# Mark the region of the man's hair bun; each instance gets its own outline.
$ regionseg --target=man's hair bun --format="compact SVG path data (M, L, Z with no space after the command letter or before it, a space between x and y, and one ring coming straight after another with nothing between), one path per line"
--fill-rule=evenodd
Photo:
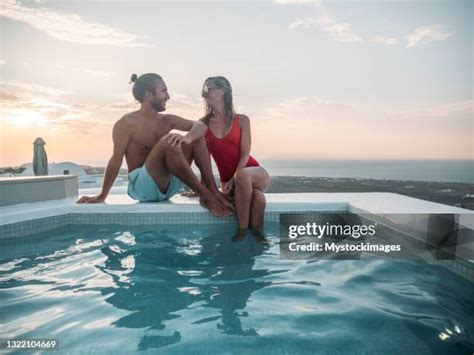
M132 92L135 99L141 103L143 102L146 90L150 92L154 95L156 94L156 80L162 80L161 76L155 73L146 73L148 74L143 74L138 77L136 73L131 76L130 83L133 83L133 87Z

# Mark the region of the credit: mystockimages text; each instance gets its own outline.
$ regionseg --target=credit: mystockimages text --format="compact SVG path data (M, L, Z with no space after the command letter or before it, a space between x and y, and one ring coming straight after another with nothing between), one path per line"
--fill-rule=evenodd
M314 222L308 222L301 224L291 224L287 225L287 237L291 242L281 244L282 256L292 258L297 257L294 252L298 253L301 252L305 253L310 252L317 253L354 253L352 252L379 253L385 254L401 251L401 244L392 244L383 238L377 238L376 231L377 223L369 224L333 224L329 222L321 224ZM372 243L367 241L367 237L371 237ZM323 258L324 254L320 254Z

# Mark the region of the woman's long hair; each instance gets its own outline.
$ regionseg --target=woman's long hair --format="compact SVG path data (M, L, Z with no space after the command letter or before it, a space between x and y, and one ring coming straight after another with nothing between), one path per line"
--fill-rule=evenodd
M225 77L221 76L208 77L204 82L203 87L211 83L215 85L216 87L221 88L224 92L224 106L225 114L229 119L235 114L235 110L233 105L232 88L230 83ZM209 123L209 121L213 114L213 110L211 106L205 101L205 116L201 119L207 126Z

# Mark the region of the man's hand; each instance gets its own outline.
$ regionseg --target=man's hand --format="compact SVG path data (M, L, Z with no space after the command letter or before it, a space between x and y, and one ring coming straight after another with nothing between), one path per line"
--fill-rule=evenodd
M99 203L104 202L105 198L100 195L96 195L98 196L83 196L76 202L79 203Z
M235 212L235 206L231 197L217 190L215 194L219 201L225 206L230 209L230 210Z
M221 203L226 207L235 212L235 207L233 199L231 196L220 191L219 191L215 186L210 188L211 193L218 199L220 203Z
M189 143L184 135L183 137L181 134L175 133L169 133L165 135L165 138L170 145L175 146L181 146L182 143L189 144Z

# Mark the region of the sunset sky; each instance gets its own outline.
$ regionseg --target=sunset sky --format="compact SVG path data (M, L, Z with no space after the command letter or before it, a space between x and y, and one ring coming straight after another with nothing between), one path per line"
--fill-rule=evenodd
M473 1L312 1L308 0L180 2L148 1L25 1L3 0L0 9L0 88L1 144L0 166L18 165L32 160L34 138L43 137L50 162L70 161L93 165L105 165L112 151L111 130L114 122L124 114L139 107L131 95L130 74L156 72L163 76L171 93L167 111L195 120L203 114L203 104L199 94L204 78L214 75L224 75L232 82L237 112L248 114L252 123L252 154L258 158L372 159L474 159L473 94Z

